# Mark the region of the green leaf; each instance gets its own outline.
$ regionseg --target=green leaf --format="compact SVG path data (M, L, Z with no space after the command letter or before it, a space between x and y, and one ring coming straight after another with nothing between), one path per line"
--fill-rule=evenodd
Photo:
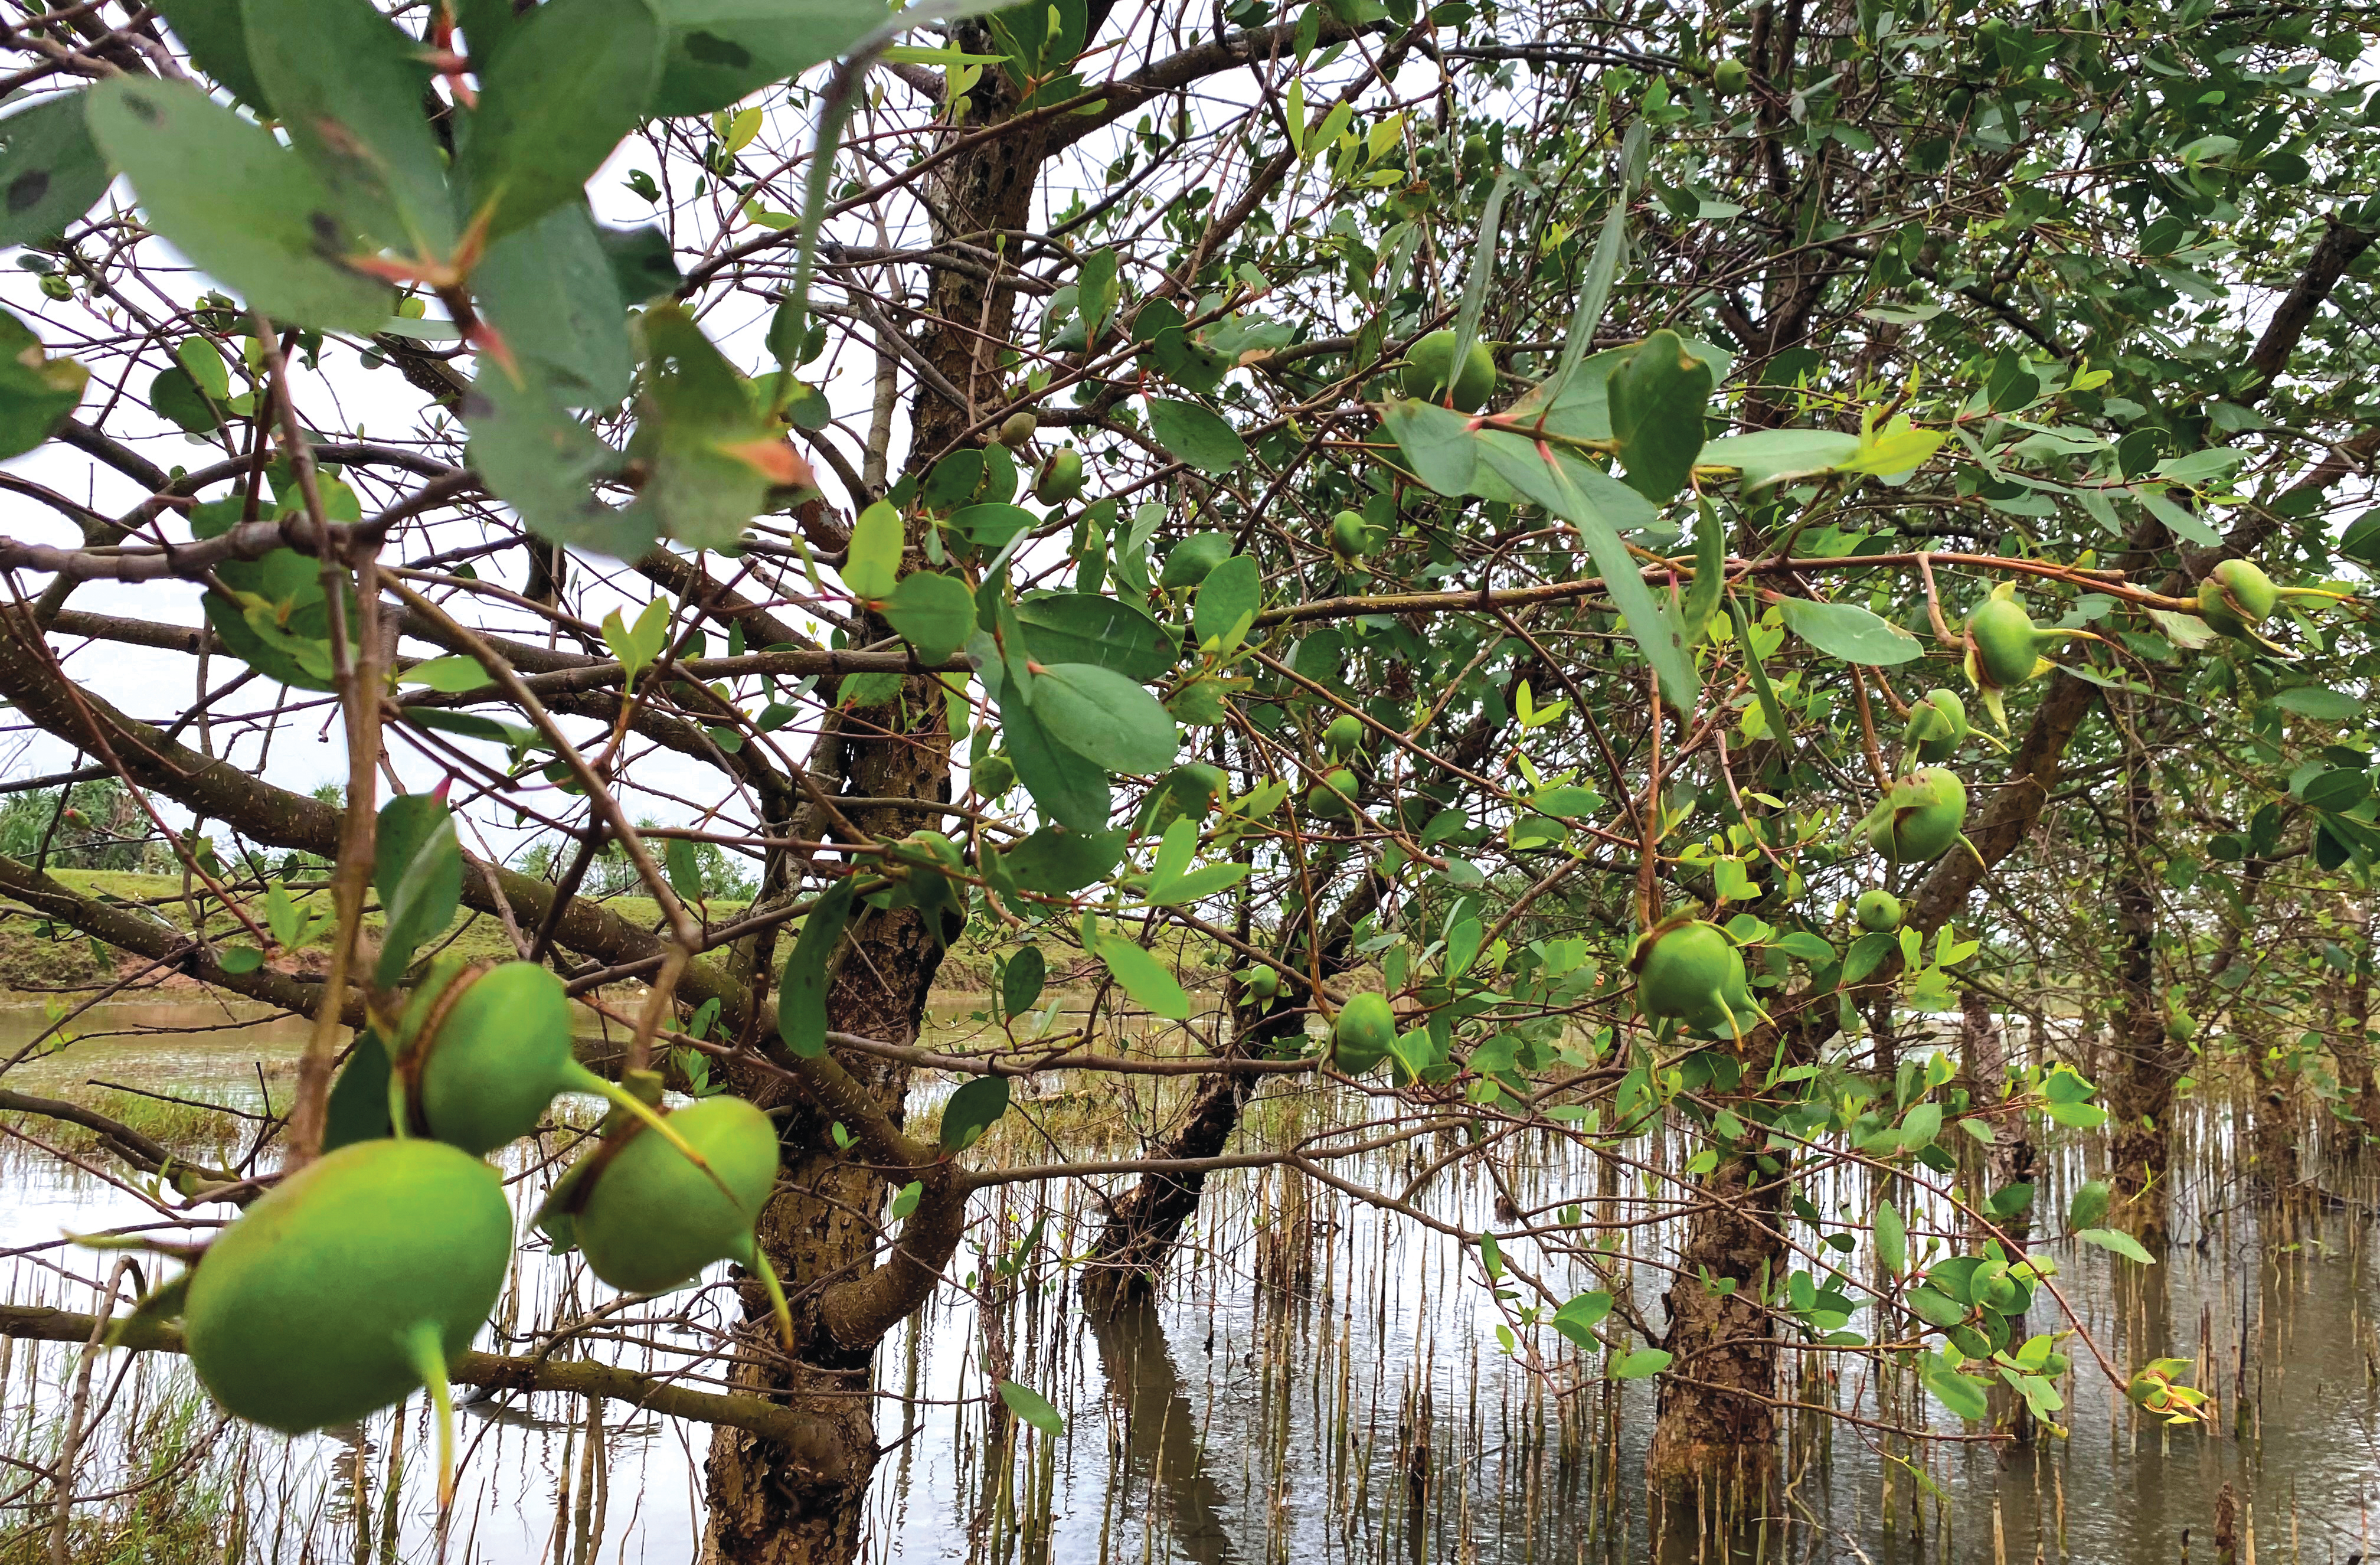
M534 532L548 540L626 559L638 558L651 548L657 536L655 517L646 507L618 509L595 494L593 484L620 467L622 457L568 412L555 388L534 362L523 361L517 377L501 364L482 360L482 374L463 397L461 413L469 433L468 463Z
M1178 980L1147 950L1120 935L1103 935L1098 941L1097 953L1118 983L1133 1000L1155 1014L1177 1021L1186 1020L1190 1013L1190 1000Z
M1160 443L1186 465L1213 475L1224 474L1246 458L1246 448L1240 435L1222 419L1199 404L1151 396L1148 400L1151 429Z
M998 857L1001 864L1020 888L1050 895L1066 895L1101 880L1120 863L1129 833L1123 831L1082 831L1045 826Z
M1105 835L1111 801L1105 770L1056 740L1028 704L1010 698L1002 702L1002 720L1006 746L1018 775L1047 819L1080 833Z
M650 307L638 320L644 348L638 438L650 444L650 470L634 509L650 516L656 531L703 550L735 545L751 518L762 510L772 479L752 454L782 447L782 432L754 407L738 372L712 345L685 308L674 303Z
M51 98L0 120L0 246L19 246L56 237L102 200L113 176L106 161L91 138L85 122L85 94L79 92Z
M284 323L370 334L389 315L389 285L342 265L337 256L358 251L327 191L298 154L279 145L270 132L212 101L188 83L120 76L97 84L89 92L86 118L92 136L115 164L129 176L150 223L199 267L243 297L250 306Z
M1243 640L1262 603L1261 568L1252 555L1233 554L1214 567L1199 586L1194 610L1192 632L1201 646L1214 640L1226 655Z
M1786 625L1793 633L1821 651L1845 661L1874 666L1888 666L1914 660L1923 655L1924 646L1917 638L1865 609L1851 604L1823 602L1782 596L1775 601Z
M901 579L884 603L883 613L894 630L910 642L921 661L937 664L952 657L975 631L977 612L974 596L961 579L929 571L917 571Z
M188 49L191 62L243 103L262 111L269 103L250 63L240 0L156 0L155 7Z
M45 358L38 336L14 314L0 309L0 460L30 451L49 438L79 403L89 378L84 367L69 358Z
M1888 1201L1879 1204L1875 1216L1874 1227L1878 1257L1887 1270L1897 1276L1905 1274L1908 1269L1907 1232L1904 1221L1893 1205Z
M2111 1191L2107 1182L2095 1180L2078 1186L2070 1198L2068 1223L2070 1230L2095 1229L2103 1222L2109 1208Z
M2318 686L2301 685L2282 691L2273 698L2284 710L2321 722L2350 722L2361 716L2364 704L2358 698L2344 692Z
M1603 576L1607 592L1627 619L1630 632L1658 675L1663 700L1679 711L1692 711L1699 699L1699 682L1680 625L1643 580L1639 568L1599 502L1604 490L1616 490L1640 506L1643 500L1587 464L1542 457L1534 444L1517 436L1497 433L1482 437L1478 443L1490 467L1525 495L1571 523L1585 540Z
M896 1193L888 1209L891 1219L897 1221L905 1219L915 1211L922 1197L924 1188L922 1181L913 1180L901 1187Z
M369 0L240 0L250 64L291 143L320 176L349 224L401 254L444 258L454 250L455 217L439 146L421 107L431 73L419 60L419 45L386 19Z
M1180 746L1180 736L1174 722L1153 695L1128 676L1093 663L1056 663L1044 667L1034 681L1031 707L1054 740L1111 772L1149 773L1170 766Z
M1624 1380L1645 1378L1662 1373L1670 1366L1674 1355L1665 1350L1649 1348L1634 1351L1621 1357L1611 1365L1612 1377Z
M528 225L558 206L582 197L585 184L638 122L658 79L662 30L649 0L546 0L508 29L492 58L480 73L480 103L455 161L472 220L484 219L491 240Z
M1858 455L1861 444L1857 436L1835 431L1808 430L1768 430L1711 441L1701 451L1697 466L1741 469L1742 490L1750 494L1790 479L1829 472Z
M1056 1438L1062 1433L1062 1420L1052 1406L1038 1393L1013 1381L1002 1381L999 1386L999 1393L1002 1401L1014 1415L1050 1438Z
M226 974L240 976L255 972L263 965L263 952L252 946L239 945L225 948L221 952L217 965Z
M699 865L698 851L695 843L686 838L669 838L663 843L664 870L672 890L683 901L700 901L704 894L703 880Z
M628 326L610 255L583 200L560 205L541 219L494 242L471 275L475 304L515 357L535 361L561 405L605 412L618 406L629 391L636 365Z
M329 1094L322 1150L326 1153L355 1143L383 1138L391 1134L389 1091L392 1065L388 1049L376 1033L368 1029L358 1037Z
M903 519L898 509L881 499L868 506L855 522L842 573L846 587L855 598L878 601L890 596L897 584L904 536Z
M1014 1019L1030 1010L1042 993L1046 980L1046 959L1038 945L1026 944L1008 958L1001 972L1002 1006L1003 1015Z
M946 1102L939 1128L939 1144L947 1152L957 1153L972 1146L1003 1116L1010 1102L1010 1084L1004 1076L979 1076L960 1085Z
M1594 1291L1575 1295L1562 1304L1550 1318L1550 1324L1566 1338L1584 1350L1600 1345L1594 1329L1609 1315L1612 1301L1609 1292Z
M660 78L647 112L661 116L704 115L735 103L757 90L844 55L887 18L880 0L805 0L790 6L782 0L655 0L655 8L666 30Z
M2073 1237L2082 1242L2102 1248L2142 1265L2153 1266L2156 1264L2154 1256L2132 1236L2119 1231L2099 1228L2087 1228L2075 1231Z
M1953 1414L1964 1419L1981 1422L1988 1417L1987 1385L1981 1380L1939 1367L1930 1358L1920 1376L1925 1386Z
M395 988L419 946L446 930L460 906L464 864L451 812L442 798L431 794L409 794L392 798L378 813L374 883L386 924L374 979L382 988Z
M782 970L778 1001L778 1025L781 1040L798 1058L816 1058L825 1053L827 1026L825 1001L829 978L826 965L848 922L855 891L855 881L847 875L821 893L806 919Z
M1479 453L1471 418L1445 406L1419 400L1394 399L1388 403L1382 421L1399 445L1412 472L1427 487L1443 495L1459 497L1469 493Z
M425 660L405 670L399 676L401 683L422 685L443 693L456 694L488 686L495 682L474 657L455 655Z
M1025 628L1031 654L1039 662L1095 663L1141 684L1156 681L1172 668L1178 658L1176 633L1135 605L1118 599L1086 593L1054 593L1024 599L1014 606L1015 617Z
M1705 441L1705 416L1714 383L1709 364L1687 352L1677 334L1665 329L1653 333L1639 349L1612 371L1608 387L1612 431L1628 484L1654 502L1665 501L1684 486Z

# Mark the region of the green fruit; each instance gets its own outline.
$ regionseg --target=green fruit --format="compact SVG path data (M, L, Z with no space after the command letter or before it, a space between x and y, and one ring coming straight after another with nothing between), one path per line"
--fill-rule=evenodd
M1967 618L1966 637L1974 665L1986 684L2002 688L2013 687L2030 679L2038 661L2043 637L2023 608L2011 598L1988 598Z
M1718 62L1713 72L1713 86L1722 95L1732 95L1742 91L1749 84L1751 76L1750 69L1742 60L1731 57Z
M1051 453L1043 465L1035 483L1035 496L1042 504L1060 504L1076 498L1082 491L1084 485L1084 468L1080 454L1071 448L1062 448Z
M1326 729L1323 737L1326 749L1334 759L1342 759L1355 754L1361 749L1366 730L1360 719L1353 713L1342 713L1332 721Z
M2168 1037L2177 1042L2189 1042L2197 1035L2198 1024L2191 1013L2181 1011L2174 1011L2169 1017L2165 1029Z
M605 1159L590 1171L572 1221L572 1235L597 1278L621 1291L654 1294L683 1287L721 1259L755 1265L754 1225L774 1184L778 1167L778 1135L766 1114L743 1098L716 1096L668 1114L664 1122L704 1158L710 1172L697 1167L667 1141L635 1123L590 1156Z
M1720 989L1703 1010L1683 1019L1683 1025L1689 1031L1713 1037L1737 1037L1762 1015L1749 986L1748 974L1739 954Z
M410 1083L415 1122L428 1134L478 1158L534 1132L556 1093L578 1086L569 1004L563 980L542 965L516 960L490 969L464 971L436 1000L419 1037L397 1067Z
M1233 545L1231 535L1218 531L1202 531L1181 539L1165 557L1158 585L1167 588L1184 588L1199 585L1213 569L1230 556Z
M188 1357L210 1395L233 1415L290 1435L356 1421L424 1386L432 1350L441 1365L461 1358L499 1298L513 1252L513 1219L497 1170L438 1141L363 1141L327 1154L279 1183L208 1247L191 1276L183 1315Z
M1260 1001L1270 1001L1279 995L1281 986L1281 979L1278 970L1267 965L1252 965L1239 971L1235 976L1243 990L1251 997Z
M1694 920L1656 930L1639 944L1633 964L1638 974L1637 1003L1645 1015L1693 1020L1710 1017L1724 999L1731 1011L1735 995L1750 999L1742 952L1721 928L1706 921Z
M1334 1024L1330 1049L1330 1064L1345 1075L1359 1076L1377 1067L1390 1053L1397 1036L1396 1019L1386 996L1375 990L1354 995L1341 1011Z
M1923 863L1938 856L1958 840L1967 813L1968 796L1964 782L1954 773L1940 767L1926 767L1892 784L1864 825L1870 846L1894 862Z
M999 427L996 437L1000 443L1012 449L1021 447L1031 439L1038 428L1038 419L1029 411L1020 411L1009 416Z
M978 796L988 800L1000 798L1008 793L1014 783L1015 778L1014 764L1004 753L994 751L972 767L970 774L971 785Z
M1963 701L1956 693L1944 687L1930 692L1912 709L1904 739L1921 759L1933 763L1947 759L1958 750L1971 734L1971 727Z
M38 287L44 297L58 301L69 300L73 296L73 286L70 279L62 273L44 273L39 280Z
M1901 903L1891 892L1877 887L1863 892L1855 902L1854 917L1862 928L1873 932L1889 932L1900 928L1903 916Z
M1408 348L1401 382L1408 397L1432 401L1449 400L1455 408L1465 413L1475 411L1488 401L1497 385L1497 371L1492 354L1485 343L1473 341L1459 375L1452 371L1456 333L1444 329L1424 335Z
M1353 814L1360 784L1354 772L1347 768L1334 768L1316 785L1308 789L1305 797L1306 807L1310 814L1333 819L1345 819Z
M1354 510L1341 510L1333 516L1330 534L1330 548L1335 554L1343 560L1359 560L1377 550L1379 540L1377 531Z
M2241 559L2228 559L2218 563L2198 588L2199 613L2212 629L2229 637L2243 638L2276 610L2280 593L2266 575L2252 563Z

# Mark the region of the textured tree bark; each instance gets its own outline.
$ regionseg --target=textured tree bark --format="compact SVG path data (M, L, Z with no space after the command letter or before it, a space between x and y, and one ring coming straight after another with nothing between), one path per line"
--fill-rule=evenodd
M2114 872L2112 897L2118 936L2116 1011L2109 1041L2115 1068L2105 1092L2112 1127L2111 1217L2151 1250L2164 1247L2169 1236L2168 1179L2171 1153L2169 1124L2179 1071L2179 1049L2169 1036L2168 1008L2155 963L2159 908L2155 867L2146 855L2155 838L2159 812L2153 770L2145 755L2134 749L2128 770L2124 815L2131 835Z
M830 1114L766 1078L735 1083L764 1108L783 1110L780 1183L758 1233L795 1306L798 1343L790 1358L740 1363L735 1385L784 1402L808 1418L815 1438L802 1450L735 1428L716 1431L707 1464L710 1508L704 1557L722 1565L839 1565L856 1557L867 1493L878 1456L871 1396L874 1345L884 1323L837 1319L819 1305L834 1281L867 1270L878 1246L889 1188L878 1172L837 1149ZM1005 376L998 356L1014 333L1016 289L975 269L933 268L919 356L937 373L921 379L912 408L912 467L927 466L1004 398ZM910 677L894 702L843 712L827 762L850 798L948 801L952 752L941 685L932 677ZM905 1045L917 1041L943 948L913 909L859 918L826 996L830 1029ZM1028 228L1044 135L1029 130L991 140L950 164L930 197L939 242L975 244ZM838 1056L886 1115L900 1124L911 1068L878 1056ZM1005 74L992 69L970 96L969 126L996 123L1014 103ZM886 807L845 812L854 828L871 839L898 840L920 823L916 814ZM756 1283L743 1289L747 1319L764 1319L769 1306ZM922 528L913 524L904 571L922 564ZM979 23L957 30L967 48L990 49ZM873 637L891 634L871 618Z
M2346 897L2340 904L2346 936L2342 942L2355 963L2338 1005L2332 1050L2338 1073L2342 1112L2352 1120L2335 1115L2330 1125L2330 1143L2334 1155L2342 1161L2362 1158L2380 1131L2380 1080L2375 1080L2370 1033L2372 968L2371 908L2368 901Z

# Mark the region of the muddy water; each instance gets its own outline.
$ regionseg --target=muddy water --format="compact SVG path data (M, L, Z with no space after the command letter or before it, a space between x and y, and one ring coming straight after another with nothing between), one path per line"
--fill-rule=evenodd
M941 1299L889 1340L879 1358L880 1463L865 1544L868 1559L1228 1565L1736 1559L1927 1562L2215 1560L2219 1498L2228 1485L2240 1559L2338 1564L2366 1547L2380 1459L2367 1186L2334 1180L2362 1206L2327 1207L2266 1232L2233 1183L2225 1113L2211 1108L2188 1125L2177 1231L2197 1237L2154 1269L2051 1245L2082 1326L2116 1365L2180 1356L2221 1401L2214 1429L2165 1429L2132 1413L2079 1343L2065 1390L2067 1433L2015 1450L1975 1442L1921 1445L1871 1425L1798 1416L1785 1450L1789 1483L1774 1514L1722 1538L1648 1512L1640 1474L1654 1408L1651 1382L1617 1382L1541 1328L1515 1339L1545 1369L1532 1375L1508 1357L1475 1252L1433 1226L1488 1226L1497 1192L1480 1169L1456 1165L1413 1189L1415 1221L1278 1171L1220 1177L1162 1298L1097 1323L1076 1306L1067 1258L1087 1249L1099 1212L1075 1187L992 1189ZM220 1430L176 1362L107 1357L94 1383L106 1409L80 1476L84 1491L115 1488L171 1460L168 1486L208 1547L182 1556L152 1543L139 1557L284 1561L431 1559L436 1554L423 1399L357 1428L292 1440ZM466 1410L459 1502L447 1558L512 1564L696 1559L704 1430L579 1399L542 1394ZM176 1079L208 1100L253 1106L255 1063L296 1047L285 1029L78 1043L84 1076ZM149 1214L137 1191L13 1155L0 1163L0 1243L14 1247ZM620 1313L582 1350L647 1369L674 1370L728 1325L734 1300L712 1285ZM1501 1144L1494 1177L1524 1208L1575 1199L1593 1216L1625 1221L1640 1186L1554 1144ZM521 1353L542 1326L612 1302L574 1259L528 1252L483 1348ZM0 1456L46 1455L72 1354L18 1343L0 1363ZM1880 1425L1965 1431L1920 1393L1815 1353L1792 1392ZM46 1248L0 1266L0 1298L87 1309L107 1265L88 1254ZM1634 1228L1609 1264L1647 1324L1662 1321L1659 1231ZM997 1444L991 1388L1005 1377L1046 1395L1066 1420L1054 1442L1020 1425ZM1330 1166L1341 1179L1401 1194L1449 1146L1426 1144ZM2056 1212L2102 1154L2077 1143L2046 1157L2041 1209ZM1597 1283L1581 1266L1512 1238L1506 1256L1560 1292ZM1062 1142L1108 1089L1021 1104ZM1259 1104L1274 1127L1316 1131L1354 1104ZM1632 1149L1655 1172L1681 1168L1692 1148L1664 1136ZM520 1209L533 1207L552 1171L526 1156L512 1167ZM121 1501L90 1508L117 1531L155 1523ZM191 1022L188 1013L109 1019L117 1031ZM1918 1242L1942 1217L1900 1189ZM1874 1194L1852 1187L1819 1204L1866 1211ZM0 1540L31 1517L0 1511ZM2056 1328L2044 1298L2033 1328Z

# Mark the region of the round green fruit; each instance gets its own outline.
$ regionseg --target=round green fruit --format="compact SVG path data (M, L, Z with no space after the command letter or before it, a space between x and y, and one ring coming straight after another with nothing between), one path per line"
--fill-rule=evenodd
M988 800L1000 798L1008 793L1015 782L1015 773L1013 762L1004 752L994 751L972 767L970 774L971 784L978 796Z
M1885 889L1876 888L1863 892L1855 902L1854 917L1863 929L1872 932L1888 932L1898 929L1902 922L1903 911L1900 900Z
M1038 428L1038 419L1031 411L1020 411L1011 415L1000 425L995 438L1000 443L1012 449L1019 448L1031 439Z
M1239 971L1235 976L1243 990L1251 997L1259 1001L1269 1001L1280 995L1281 985L1281 976L1277 970L1268 965L1252 965Z
M1232 542L1231 535L1219 531L1202 531L1184 538L1166 554L1160 573L1159 586L1171 589L1197 586L1232 553Z
M1751 75L1748 66L1741 60L1732 57L1719 61L1713 70L1713 86L1722 95L1731 95L1741 92L1749 85Z
M1330 1049L1330 1062L1335 1069L1349 1076L1359 1076L1377 1067L1390 1053L1397 1036L1396 1019L1386 996L1375 990L1355 994L1341 1011L1334 1024Z
M1935 763L1950 758L1971 734L1971 726L1963 701L1955 692L1942 687L1929 692L1912 710L1905 737L1920 759Z
M1360 719L1354 713L1342 713L1328 725L1323 735L1324 744L1330 755L1335 759L1342 759L1357 753L1361 748L1366 730Z
M2243 638L2275 611L2280 592L2261 569L2243 559L2228 559L2218 563L2198 587L2198 611L2212 629L2229 637Z
M1307 790L1305 802L1310 814L1332 819L1344 819L1353 814L1360 785L1355 773L1342 766L1327 773L1318 783Z
M666 1115L664 1122L702 1156L710 1171L697 1167L666 1140L637 1124L625 1128L623 1144L600 1148L590 1156L606 1159L592 1173L573 1221L573 1235L597 1278L624 1292L657 1293L683 1287L715 1262L732 1259L753 1265L753 1227L774 1184L778 1167L778 1135L766 1114L743 1098L716 1096Z
M1330 532L1330 548L1335 554L1345 560L1359 560L1377 550L1378 540L1377 533L1358 512L1342 509L1334 515Z
M1976 666L1986 684L2002 688L2013 687L2030 679L2040 656L2041 636L2025 610L2011 599L1989 598L1973 611L1966 624L1967 639L1973 651Z
M1967 787L1956 774L1941 767L1925 767L1892 785L1866 821L1866 837L1873 849L1896 862L1923 863L1937 857L1959 839L1968 809Z
M1454 369L1455 332L1442 329L1421 337L1408 348L1401 382L1408 397L1432 401L1448 400L1460 412L1475 412L1488 401L1497 385L1497 371L1492 354L1486 343L1473 341L1458 375Z
M1071 448L1062 448L1051 453L1042 466L1035 484L1035 496L1042 504L1060 504L1073 500L1081 494L1084 485L1084 467L1081 455Z
M1638 1006L1646 1015L1693 1020L1709 1017L1727 998L1740 994L1748 999L1748 987L1742 952L1721 928L1706 921L1697 920L1674 925L1651 934L1636 954Z
M430 1018L399 1070L410 1079L416 1121L429 1135L478 1157L533 1133L557 1092L578 1086L570 1007L563 980L542 965L516 960L485 970L466 970L435 1002Z
M398 1401L465 1353L499 1298L513 1250L513 1219L497 1170L442 1142L414 1139L354 1143L308 1164L261 1198L207 1248L192 1273L184 1309L186 1346L194 1369L216 1402L238 1417L290 1435L351 1422Z

